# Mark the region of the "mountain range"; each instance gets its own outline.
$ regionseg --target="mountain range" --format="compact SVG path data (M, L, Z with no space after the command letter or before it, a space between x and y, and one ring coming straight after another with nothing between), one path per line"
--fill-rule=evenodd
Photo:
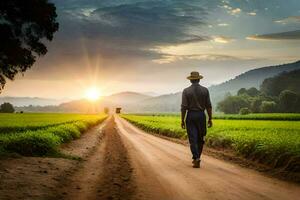
M8 102L14 105L15 106L26 106L30 105L37 106L58 105L69 100L64 99L60 100L47 98L31 97L15 97L3 96L5 97L0 97L0 104L5 103L3 102Z
M24 101L21 107L18 107L17 110L22 110L26 112L84 112L82 113L91 112L98 112L102 111L104 107L108 107L112 109L116 107L122 107L124 112L180 112L181 92L162 95L148 95L149 93L126 92L122 92L107 96L102 98L96 102L91 102L87 100L78 100L62 103L55 107L54 101L47 100L41 101L44 104L41 106L24 106ZM255 87L259 89L262 82L267 78L273 77L281 73L300 69L300 61L292 63L265 67L251 70L237 76L223 83L209 87L210 95L214 106L219 100L222 100L227 93L235 94L241 88L246 88ZM6 98L5 100L12 103L16 106L20 106L20 103L14 104L14 98L8 99ZM52 103L52 106L42 106L47 102ZM3 98L0 98L0 102L4 102ZM38 103L37 99L34 103Z

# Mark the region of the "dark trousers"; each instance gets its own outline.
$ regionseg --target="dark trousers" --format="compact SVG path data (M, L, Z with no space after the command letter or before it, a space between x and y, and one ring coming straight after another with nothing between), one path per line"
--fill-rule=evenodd
M186 119L186 127L191 150L193 157L191 158L196 159L200 159L201 154L203 149L204 141L204 137L206 134L206 117L204 112L202 111L188 111Z

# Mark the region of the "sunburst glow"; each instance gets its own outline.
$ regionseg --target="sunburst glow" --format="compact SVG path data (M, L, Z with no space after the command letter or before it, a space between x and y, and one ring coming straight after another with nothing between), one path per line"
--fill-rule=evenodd
M85 96L88 100L95 101L99 99L101 95L101 93L99 89L95 87L90 87L92 88L87 89L85 95Z

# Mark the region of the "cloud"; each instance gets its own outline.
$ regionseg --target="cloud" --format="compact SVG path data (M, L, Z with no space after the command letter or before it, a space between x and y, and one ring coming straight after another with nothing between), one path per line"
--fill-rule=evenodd
M229 13L231 15L236 15L240 14L242 10L240 9L242 8L234 8L226 4L222 6L224 7L222 8L226 9L227 13Z
M213 37L212 41L219 43L225 43L223 44L228 43L233 41L233 38L225 36L216 36L214 37Z
M232 15L236 15L240 13L241 13L242 10L239 8L234 8L236 9L229 10L228 13Z
M98 54L108 57L137 57L149 59L154 59L160 56L158 52L151 50L158 46L176 45L206 41L211 39L198 31L196 35L189 30L195 27L200 28L206 24L207 9L205 9L195 1L181 1L177 0L171 1L121 1L101 1L95 4L96 0L84 3L80 1L76 1L57 2L59 8L58 10L62 29L57 39L70 47L72 53L76 45L80 47L79 41L84 40L86 45L91 53Z
M274 21L276 23L285 24L296 23L300 23L300 16L289 16L289 17L282 19Z
M295 30L297 31L291 31L285 32L275 33L260 35L256 35L248 36L247 39L252 40L272 40L276 41L283 40L300 40L300 30Z
M218 26L225 27L230 25L226 23L219 23Z
M258 14L255 12L248 12L247 14L251 16L256 16Z
M172 63L173 62L187 60L192 60L211 61L221 61L238 60L249 60L253 58L243 57L238 57L229 55L221 54L198 54L182 55L166 54L161 58L153 61L160 64Z

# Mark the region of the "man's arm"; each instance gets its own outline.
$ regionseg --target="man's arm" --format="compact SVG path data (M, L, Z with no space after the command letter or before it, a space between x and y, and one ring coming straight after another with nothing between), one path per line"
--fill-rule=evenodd
M181 110L181 126L184 130L185 128L185 122L186 110Z
M209 128L212 127L212 107L208 108L207 107L208 121L208 126Z
M187 99L186 96L185 91L183 91L182 96L181 111L181 126L184 130L185 128L185 121L186 113L188 105Z
M208 90L206 104L206 108L208 116L208 126L209 128L212 127L213 123L212 122L212 107L210 97L209 92Z

